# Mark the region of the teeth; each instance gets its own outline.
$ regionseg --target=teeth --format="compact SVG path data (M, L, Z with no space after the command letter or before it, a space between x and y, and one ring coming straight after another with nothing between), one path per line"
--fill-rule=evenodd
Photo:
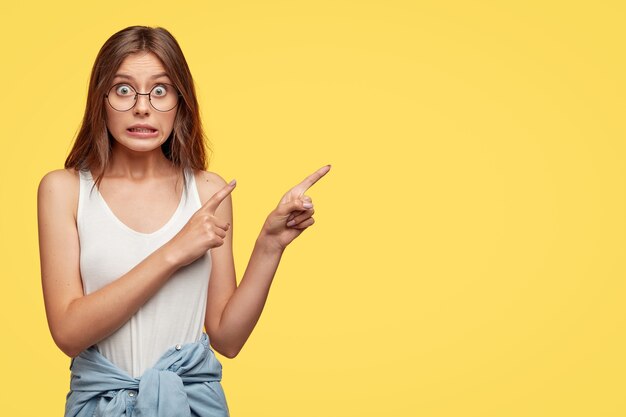
M144 128L131 128L130 131L136 132L151 133L155 131L155 130Z

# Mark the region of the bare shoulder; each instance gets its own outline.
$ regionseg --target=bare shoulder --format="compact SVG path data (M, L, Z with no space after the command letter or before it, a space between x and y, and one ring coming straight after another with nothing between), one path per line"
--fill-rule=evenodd
M198 170L194 170L194 175L196 182L202 205L203 204L210 199L213 195L227 184L225 180L221 176L214 172L210 171Z
M79 179L79 172L73 169L70 168L66 169L59 169L51 171L44 175L40 183L40 187L60 187L62 188L71 187L74 185L78 185Z
M76 218L76 209L78 201L79 191L79 172L70 168L68 169L59 169L51 171L45 174L40 181L38 189L38 201L47 208L53 210L59 210L70 211Z

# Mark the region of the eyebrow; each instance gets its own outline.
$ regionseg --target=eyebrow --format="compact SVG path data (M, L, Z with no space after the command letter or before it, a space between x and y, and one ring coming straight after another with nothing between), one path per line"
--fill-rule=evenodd
M124 78L132 80L134 80L134 78L127 74L119 73L115 75L115 78ZM162 77L168 77L169 79L169 75L166 73L158 73L149 78L154 79Z

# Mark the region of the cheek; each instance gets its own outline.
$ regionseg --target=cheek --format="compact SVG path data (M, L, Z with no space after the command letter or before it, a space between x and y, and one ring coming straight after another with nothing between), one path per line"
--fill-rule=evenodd
M105 116L105 124L108 131L112 134L114 138L119 139L124 132L127 124L123 119L123 115L118 112L112 111L114 110L107 109Z
M176 113L173 114L165 119L165 125L166 125L168 130L173 129L174 123L176 119Z

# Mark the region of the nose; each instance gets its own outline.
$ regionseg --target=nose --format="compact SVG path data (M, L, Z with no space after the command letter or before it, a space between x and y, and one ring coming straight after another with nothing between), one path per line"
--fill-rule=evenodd
M146 114L149 112L150 108L149 95L138 94L134 108L133 108L135 113L140 114Z

